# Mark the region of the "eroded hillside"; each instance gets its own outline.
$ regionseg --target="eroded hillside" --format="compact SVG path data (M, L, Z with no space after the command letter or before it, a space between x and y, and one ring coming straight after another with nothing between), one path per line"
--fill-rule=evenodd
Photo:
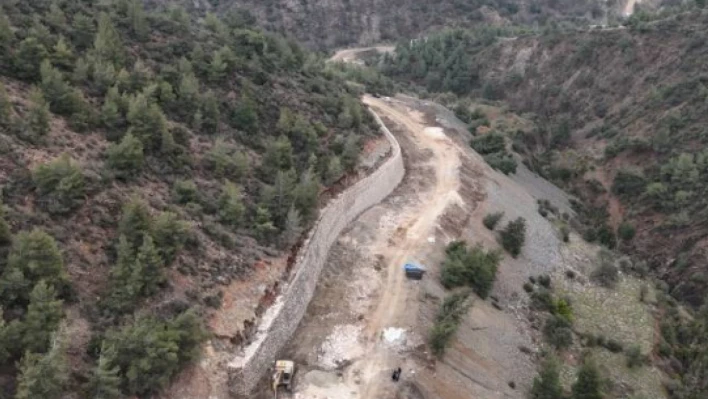
M674 397L695 398L705 394L705 368L701 360L706 348L701 342L706 326L701 312L693 319L676 307L676 299L702 309L707 284L705 262L706 156L706 81L703 67L706 61L705 37L708 30L708 14L699 7L650 16L646 14L630 18L624 26L579 32L566 31L519 35L492 30L447 32L398 48L394 56L384 56L382 71L399 81L412 83L436 92L456 92L439 97L457 105L457 112L469 125L470 131L479 136L471 143L496 168L514 174L512 152L519 153L530 168L560 185L579 199L574 205L580 222L574 224L585 240L598 243L631 255L634 260L626 264L628 273L654 276L662 280L658 285L668 296L661 300L661 333L655 345L656 361L678 379L665 384ZM504 123L495 122L499 115L506 115Z

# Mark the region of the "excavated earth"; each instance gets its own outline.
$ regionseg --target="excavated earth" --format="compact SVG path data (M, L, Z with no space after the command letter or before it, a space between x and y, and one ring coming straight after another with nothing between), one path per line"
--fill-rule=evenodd
M561 243L553 226L537 212L537 198L549 199L562 209L568 209L567 198L551 184L538 184L537 177L522 168L512 179L493 170L465 143L468 138L463 125L447 110L435 104L403 96L393 98L365 98L365 102L382 118L402 146L407 172L403 182L388 199L366 212L343 233L331 251L311 304L295 335L281 356L296 361L298 368L294 392L280 396L300 399L411 398L450 399L523 398L536 371L534 362L538 338L528 323L526 296L521 294L521 285L530 276L562 268ZM504 258L491 302L475 299L444 357L438 360L428 352L426 340L438 307L448 292L439 284L439 267L444 257L444 248L450 241L460 239L494 249L498 246L494 234L483 227L481 221L486 212L504 210L509 218L523 216L528 220L529 244L518 259ZM428 271L422 281L406 280L402 268L407 261L425 265ZM257 398L269 398L273 395L265 379ZM403 368L401 382L391 382L390 372L397 367Z

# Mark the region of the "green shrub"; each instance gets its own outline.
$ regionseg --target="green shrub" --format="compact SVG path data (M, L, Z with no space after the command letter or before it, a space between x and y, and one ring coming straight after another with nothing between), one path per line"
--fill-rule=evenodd
M531 399L563 399L563 390L560 381L560 368L558 362L554 359L549 359L543 363L539 376L534 379L532 388L529 397Z
M507 175L515 173L518 165L515 159L511 155L504 153L495 153L484 156L485 161L493 168Z
M496 276L497 267L501 259L499 252L495 251L486 251L480 246L476 246L469 250L463 242L457 241L448 245L446 251L447 257L442 266L441 279L442 284L447 288L452 288L465 285L471 287L481 298L486 298L493 286Z
M65 297L69 290L69 281L64 265L62 255L56 242L51 236L38 228L30 232L21 232L15 236L0 280L2 287L0 293L4 300L4 305L19 303L28 303L30 290L40 281L44 281L58 290Z
M539 289L531 294L531 302L532 308L539 310L548 311L550 312L554 310L555 306L554 300L553 296L549 290L545 289Z
M551 317L547 320L543 330L544 335L546 339L550 344L559 349L564 349L570 347L573 342L573 334L571 328L571 323L566 318L552 314Z
M565 319L571 324L574 318L572 308L568 301L564 299L557 299L554 304L554 309L553 313L556 315Z
M152 236L158 251L165 263L169 265L174 261L176 255L185 245L190 229L189 224L179 219L177 215L171 212L164 212L157 216L152 224Z
M69 371L64 346L55 340L55 342L47 353L43 354L38 354L27 351L19 364L20 372L18 380L17 392L15 396L16 399L34 399L38 398L49 399L60 399L69 381Z
M243 177L246 173L248 169L248 159L245 154L234 150L228 145L221 140L216 140L214 147L207 154L205 158L206 166L214 173L216 177L237 180Z
M35 285L30 294L30 299L26 314L20 325L21 335L21 347L23 350L35 353L42 353L46 351L50 348L52 335L55 333L63 316L62 301L57 299L57 293L53 286L48 284L43 279Z
M526 223L524 218L519 217L516 220L509 222L500 235L502 247L506 250L515 258L520 254L525 241Z
M523 284L523 288L525 292L530 293L534 292L534 288L533 284L529 283L530 282L526 282Z
M616 248L616 237L614 232L607 224L603 224L597 231L597 237L599 242L603 245L610 249Z
M149 317L138 318L134 323L127 325L119 330L112 330L107 333L103 346L115 348L115 359L114 364L120 371L123 389L131 395L145 396L155 392L167 385L173 376L179 371L181 367L195 359L199 352L201 343L207 337L201 321L193 310L181 314L175 318L164 321Z
M219 199L219 215L222 222L234 227L238 227L242 220L245 210L241 197L240 189L232 183L226 182L222 189L222 193Z
M596 365L591 360L586 360L583 365L579 369L576 382L572 386L572 399L604 399L601 390L602 379Z
M172 191L172 196L174 201L179 204L195 203L199 201L199 195L197 185L193 181L189 180L179 180L174 183Z
M506 150L504 137L498 133L492 132L473 139L470 144L474 150L478 152L481 155L486 155L500 152L504 153Z
M622 352L624 347L622 343L618 341L613 339L609 339L604 345L605 348L614 353L618 353Z
M563 223L560 227L560 232L563 242L568 243L570 240L570 227L565 223Z
M125 236L132 249L136 249L142 245L143 239L150 232L152 220L148 206L140 199L135 198L124 204L122 211L122 216L118 226L118 236Z
M613 254L606 250L600 250L598 254L598 266L593 275L593 279L602 285L609 288L614 287L619 279L619 270L615 264Z
M494 230L494 229L498 223L503 217L504 216L504 212L497 212L495 213L491 213L486 215L483 220L483 223L486 228L490 230Z
M38 190L40 197L40 202L45 209L50 213L59 214L67 213L82 203L85 187L84 176L79 166L70 158L68 154L64 154L55 160L37 167L32 174L33 180Z
M107 151L107 162L109 167L116 172L117 177L124 179L134 178L141 172L144 162L143 143L130 133L127 133L123 138L119 144L111 145Z
M627 366L630 368L635 368L640 366L644 364L646 359L644 355L642 354L640 345L635 344L630 347L626 352Z
M634 226L627 222L623 222L619 225L618 229L617 234L621 240L625 241L629 241L633 239L636 233Z
M2 247L10 244L12 240L12 234L8 223L5 218L5 209L1 201L0 203L0 247Z
M447 345L454 335L458 328L461 321L462 317L467 310L469 306L467 299L469 295L468 293L458 293L446 297L438 312L436 319L429 338L430 345L434 354L440 357L444 354Z

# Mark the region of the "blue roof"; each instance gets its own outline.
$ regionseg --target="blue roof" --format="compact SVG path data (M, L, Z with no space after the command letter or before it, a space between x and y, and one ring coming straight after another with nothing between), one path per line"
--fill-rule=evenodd
M425 269L423 266L415 264L410 263L406 263L408 264L405 264L404 269L407 271L414 271L416 270L425 271Z

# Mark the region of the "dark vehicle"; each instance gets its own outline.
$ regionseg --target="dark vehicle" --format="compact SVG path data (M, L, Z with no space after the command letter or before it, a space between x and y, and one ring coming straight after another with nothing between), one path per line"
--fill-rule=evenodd
M426 271L425 268L419 265L414 264L410 263L408 263L404 266L404 270L407 278L412 279L418 280L422 279Z

